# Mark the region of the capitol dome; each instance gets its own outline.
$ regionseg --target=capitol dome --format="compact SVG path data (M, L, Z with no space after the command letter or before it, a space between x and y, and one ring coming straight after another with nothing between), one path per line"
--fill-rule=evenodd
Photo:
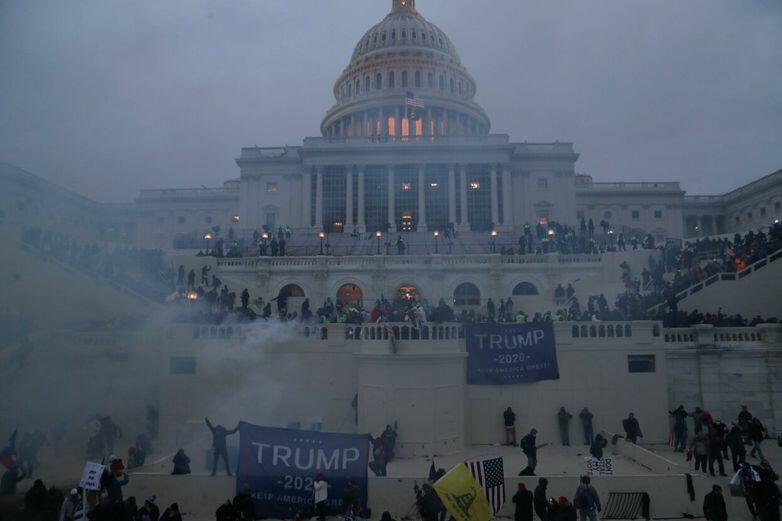
M391 12L379 23L368 30L357 43L349 64L335 83L333 94L337 102L327 113L321 125L323 137L339 139L357 137L393 139L433 138L452 135L486 135L491 122L482 109L474 100L476 89L475 81L462 64L455 47L445 33L422 16L415 8L415 0L393 0Z

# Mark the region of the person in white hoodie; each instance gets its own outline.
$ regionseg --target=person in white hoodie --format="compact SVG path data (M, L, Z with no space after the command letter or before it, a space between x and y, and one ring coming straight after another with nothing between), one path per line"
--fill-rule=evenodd
M329 485L325 480L322 474L318 473L313 484L313 493L315 506L319 521L325 521L326 517L326 504L328 497L328 489Z

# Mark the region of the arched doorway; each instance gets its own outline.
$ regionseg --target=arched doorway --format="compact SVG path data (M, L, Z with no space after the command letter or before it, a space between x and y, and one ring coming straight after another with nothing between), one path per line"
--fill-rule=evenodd
M276 299L277 309L278 313L284 310L288 313L298 312L302 303L306 298L304 290L299 285L293 284L289 284L280 289Z
M532 283L526 282L521 282L514 287L512 295L517 296L532 296L540 294L538 290Z
M412 285L401 285L397 291L396 298L401 300L412 301L416 301L420 300L420 294L416 286Z
M358 307L362 305L363 296L363 292L360 287L354 284L345 284L340 287L337 292L336 299L338 304Z
M455 306L479 306L481 297L479 288L474 284L468 282L464 282L455 288L453 297Z

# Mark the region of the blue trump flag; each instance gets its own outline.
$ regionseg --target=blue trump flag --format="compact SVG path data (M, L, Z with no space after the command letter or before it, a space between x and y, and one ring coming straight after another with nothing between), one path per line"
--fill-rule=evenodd
M467 325L466 330L466 343L468 355L467 366L467 383L477 385L497 385L533 382L559 378L553 323L519 324L484 323Z
M311 516L315 510L313 499L313 483L316 476L321 473L329 485L328 491L327 514L334 515L342 513L342 493L351 479L358 484L360 505L366 506L367 496L367 470L370 436L263 427L241 422L239 427L240 437L239 459L236 484L239 491L246 483L251 488L257 517L266 518L290 518L299 513Z

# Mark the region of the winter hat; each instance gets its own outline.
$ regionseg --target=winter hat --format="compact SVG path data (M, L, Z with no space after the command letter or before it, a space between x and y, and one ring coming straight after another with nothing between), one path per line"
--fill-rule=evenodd
M525 490L526 488L525 484L523 482L519 482L521 483L518 483L518 488L521 490Z
M568 499L564 496L560 496L557 501L560 507L564 507L568 505Z
M75 496L78 495L78 491L76 488L72 488L69 493L71 496Z

